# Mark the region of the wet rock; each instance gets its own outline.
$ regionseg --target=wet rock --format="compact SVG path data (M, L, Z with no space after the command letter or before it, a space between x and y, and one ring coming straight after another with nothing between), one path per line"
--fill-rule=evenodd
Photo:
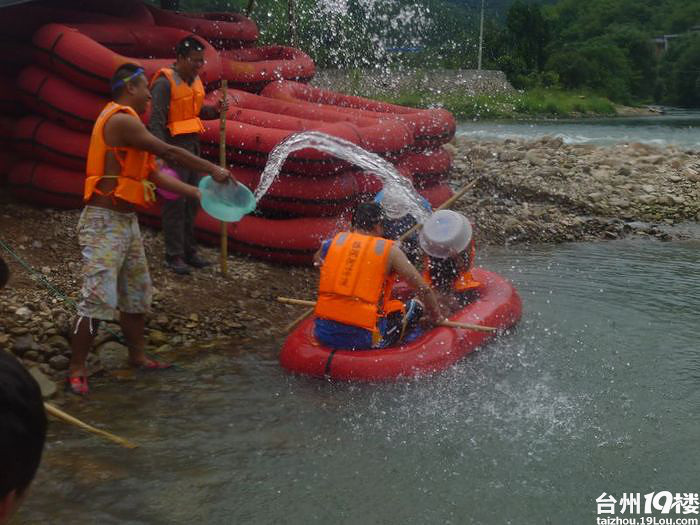
M25 352L21 356L23 360L34 362L38 362L40 359L40 355L38 351L36 350L29 350Z
M538 166L545 164L545 163L544 159L532 151L528 151L525 155L525 160L531 164L531 165Z
M62 371L68 369L69 363L70 362L69 358L63 355L56 355L49 359L48 363L53 370Z
M562 174L560 168L548 166L544 166L537 169L533 172L533 176L541 177L544 179L548 179L554 177L558 177Z
M525 158L525 152L519 151L502 151L498 153L498 160L502 162L512 162L519 161Z
M148 337L150 341L156 345L165 343L170 339L167 335L161 331L153 329L149 331Z
M122 368L128 357L128 348L124 345L115 341L107 341L98 347L96 353L105 369L111 369Z
M27 352L31 350L38 350L38 346L34 338L34 336L26 332L25 334L15 338L12 349L14 354L21 357Z
M31 317L32 315L32 310L25 306L18 308L15 311L15 315L21 318L27 319Z
M48 399L52 397L56 394L57 388L56 383L52 380L43 372L37 367L31 367L28 371L37 382L40 388L42 395L44 399Z
M60 351L61 352L70 352L70 344L68 340L64 337L59 335L53 335L46 340L45 344L50 347Z
M645 205L649 205L653 204L656 200L656 197L652 195L646 194L643 195L635 196L635 200L640 203Z
M612 198L609 202L610 205L616 207L626 209L624 208L629 208L630 204L630 203L627 199L621 198Z

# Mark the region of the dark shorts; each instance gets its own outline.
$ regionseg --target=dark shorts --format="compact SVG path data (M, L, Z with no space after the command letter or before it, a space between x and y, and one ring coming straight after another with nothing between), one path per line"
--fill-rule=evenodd
M412 299L405 303L405 313L397 312L379 320L378 327L381 337L378 342L373 342L372 332L368 330L330 320L317 318L315 321L314 334L317 340L323 345L333 349L362 350L384 348L396 345L402 341L410 334L415 334L418 323L423 313L423 305L417 299Z

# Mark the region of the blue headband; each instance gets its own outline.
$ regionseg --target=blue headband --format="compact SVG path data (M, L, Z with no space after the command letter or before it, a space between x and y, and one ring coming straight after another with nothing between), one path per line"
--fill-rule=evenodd
M129 76L122 79L119 79L112 84L111 89L113 90L121 86L126 84L131 81L145 72L143 68L139 67L133 74Z

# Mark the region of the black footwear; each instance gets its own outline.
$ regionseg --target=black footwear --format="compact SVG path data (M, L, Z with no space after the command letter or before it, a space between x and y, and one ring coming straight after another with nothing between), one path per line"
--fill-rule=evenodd
M177 256L172 258L166 259L166 266L170 268L173 272L179 275L189 275L191 272L190 268L186 264L182 257Z
M210 266L212 263L204 259L200 258L197 254L193 254L193 255L186 258L185 261L188 265L198 269L204 268Z

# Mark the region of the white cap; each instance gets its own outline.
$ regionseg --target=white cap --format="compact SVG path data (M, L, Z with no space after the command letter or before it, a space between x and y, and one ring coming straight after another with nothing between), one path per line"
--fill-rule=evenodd
M399 219L408 214L408 208L403 200L397 192L392 192L385 189L380 192L375 199L381 206L385 216L390 219Z
M434 213L425 221L419 235L419 242L421 247L429 256L444 259L462 252L472 240L472 228L468 219L461 214L450 210L441 210Z

